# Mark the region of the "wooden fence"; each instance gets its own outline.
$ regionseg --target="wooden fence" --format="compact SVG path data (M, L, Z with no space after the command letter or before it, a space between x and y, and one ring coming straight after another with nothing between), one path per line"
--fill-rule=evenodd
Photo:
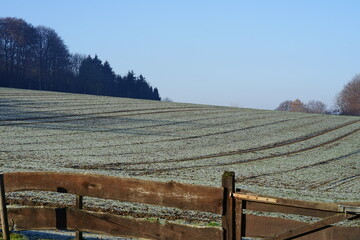
M234 240L243 237L256 237L268 239L321 239L337 239L358 240L360 236L360 227L339 227L332 224L345 220L354 220L360 218L360 205L346 205L331 203L310 202L261 196L241 190L235 191L235 177L233 172L225 172L222 178L222 187L212 187L184 184L171 181L166 183L88 174L57 173L43 172L18 172L0 174L0 210L1 224L4 240L9 240L9 225L16 226L16 230L51 230L60 229L76 231L76 239L82 239L82 231L114 236L125 236L138 238L183 240L194 239ZM83 210L82 196L87 196L136 203L142 203L188 210L208 212L222 215L222 227L198 227L167 222L163 223L130 218L106 213L102 213ZM74 207L61 208L41 207L16 207L6 206L5 199L5 192L26 191L32 190L47 191L76 194L76 203ZM264 212L302 215L320 218L318 222L308 223L276 217L262 216L258 214Z

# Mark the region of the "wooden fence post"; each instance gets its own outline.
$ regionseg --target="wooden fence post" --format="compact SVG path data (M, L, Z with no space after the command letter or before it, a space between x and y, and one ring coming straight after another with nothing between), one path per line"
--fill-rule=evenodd
M3 239L6 240L10 240L10 236L8 222L7 212L5 194L5 188L3 175L1 172L0 177L0 215L1 220L2 230Z
M244 235L245 223L243 217L244 202L243 200L237 199L235 197L235 203L236 221L236 238L239 240L241 240L243 235ZM240 191L240 189L236 189L236 192Z
M222 221L222 225L224 229L224 240L234 240L236 239L236 235L235 208L234 199L232 195L233 192L234 194L235 188L235 173L233 172L229 172L225 171L222 177L222 186L224 190L223 207Z
M76 196L76 208L78 209L82 209L83 207L83 196L77 195ZM83 240L83 233L80 231L76 231L76 240Z

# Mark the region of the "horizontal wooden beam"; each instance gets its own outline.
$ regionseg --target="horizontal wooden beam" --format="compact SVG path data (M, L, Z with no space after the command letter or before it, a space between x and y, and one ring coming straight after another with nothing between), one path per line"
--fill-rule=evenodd
M31 172L16 172L14 173L4 173L5 189L6 192L33 190L60 192L70 193L78 195L110 199L128 202L151 204L160 206L173 207L188 210L194 210L221 214L223 205L223 189L219 187L214 187L186 184L174 182L162 182L148 181L136 179L123 178L92 174L70 173Z
M265 197L254 195L243 194L237 193L233 193L232 196L237 199L242 200L246 200L259 202L272 203L277 203L278 201L279 200L275 198Z
M317 222L309 224L299 227L293 229L287 230L282 233L266 238L265 240L281 240L294 238L294 237L307 235L309 233L317 231L321 231L324 227L328 227L332 224L348 219L352 218L356 215L341 213L339 213L327 218L321 220Z
M279 213L292 214L305 216L316 217L322 218L327 217L334 215L337 212L321 210L298 207L280 205L276 205L268 203L259 202L247 201L243 201L243 208L247 210L257 211L264 212L270 212ZM237 200L240 201L242 200Z
M274 205L290 206L295 207L302 208L319 210L335 212L343 212L342 209L339 204L333 203L312 202L308 201L297 200L291 199L277 198L258 195L250 194L234 193L233 196L241 200L245 200L255 202L270 203Z
M244 229L244 237L255 238L267 238L282 234L290 229L305 228L310 224L308 223L302 222L288 219L271 217L259 216L247 214L244 217L245 224ZM360 235L360 227L343 227L331 225L318 231L315 231L303 236L295 238L301 240L320 240L337 239L358 240Z
M222 240L223 232L222 228L216 227L199 227L166 222L162 223L155 221L118 216L106 213L98 213L75 209L73 208L59 209L44 207L38 208L33 207L9 208L9 217L15 224L17 230L28 230L59 229L58 226L66 226L66 230L83 231L112 236L129 237L152 239L161 239L184 240L192 239L205 240L211 239L218 240Z
M83 211L79 212L75 210L40 207L23 207L19 208L9 207L8 212L10 221L15 224L17 230L46 230L65 229L85 231L114 236L127 236L131 235L131 231L140 232L144 229L156 228L161 232L164 225L158 226L158 221L137 220L132 218L122 217L104 213L98 213ZM287 219L252 215L248 214L244 216L243 237L258 237L263 238L272 236L275 234L280 234L289 229L293 229L306 226L307 223ZM337 239L357 240L360 235L360 227L344 227L330 226L320 231L314 232L300 238L302 240L316 240ZM210 239L221 239L222 228L199 228L193 231L202 232L208 236L215 236ZM193 233L187 226L182 225L175 227L171 224L167 223L167 228ZM105 223L99 223L94 219L99 219Z

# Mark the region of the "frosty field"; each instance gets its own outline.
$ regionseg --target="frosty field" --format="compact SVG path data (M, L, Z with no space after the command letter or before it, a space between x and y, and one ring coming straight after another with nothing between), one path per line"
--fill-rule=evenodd
M266 195L317 201L346 202L360 202L360 118L356 117L295 113L163 102L73 94L0 88L0 168L2 172L19 171L39 171L88 172L123 177L129 177L162 181L174 181L205 185L220 186L222 173L226 170L235 171L237 178L236 187Z

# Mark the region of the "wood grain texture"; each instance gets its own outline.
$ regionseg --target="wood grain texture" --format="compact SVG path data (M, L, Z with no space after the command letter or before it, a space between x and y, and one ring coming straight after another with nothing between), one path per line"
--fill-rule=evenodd
M318 217L322 218L323 217L328 217L333 215L337 212L331 211L321 210L302 208L303 207L284 206L258 202L244 201L244 208L248 210L258 211L269 212L273 212L289 214L293 214L305 216Z
M2 231L3 239L6 240L10 240L9 227L8 222L7 209L5 197L5 191L3 174L0 174L0 220Z
M243 219L244 218L243 209L244 204L242 203L244 202L243 200L235 199L235 204L236 210L235 208L236 214L235 218L236 222L236 235L237 239L241 239L242 236L244 236L243 231L244 222Z
M309 224L302 222L286 219L269 217L261 216L249 215L245 215L245 231L244 235L247 237L255 237L264 238L269 237L283 233L290 229L305 228ZM300 240L358 240L360 235L360 227L348 227L328 226L321 229L322 230L315 231L307 235L294 238Z
M274 205L295 207L307 209L314 209L323 211L338 212L342 212L342 211L339 204L335 203L330 203L316 202L297 200L293 199L277 198L265 196L257 195L254 194L249 192L244 192L240 191L238 192L233 194L235 198L243 200L247 200L252 202L263 203L268 203Z
M78 209L83 209L83 196L76 195L75 208ZM76 231L76 233L75 240L83 240L83 233L80 231Z
M14 221L17 230L57 229L58 221L65 222L66 230L84 231L106 235L115 236L129 237L166 240L164 239L181 240L195 239L202 240L212 239L217 240L222 240L222 229L217 227L196 227L171 223L167 222L163 224L157 221L150 221L118 216L105 213L96 213L72 208L68 208L60 215L58 209L44 207L40 208L29 207L25 208L9 208L9 217Z
M18 173L4 173L5 190L7 192L30 190L35 190L59 192L64 192L78 195L102 198L130 202L152 204L161 206L172 207L188 210L196 210L221 214L223 205L223 189L214 187L202 186L172 182L158 182L135 179L114 177L90 174L84 174L37 172L24 172Z
M305 236L312 232L320 231L324 228L341 221L355 217L355 215L349 214L339 213L314 223L307 224L299 227L284 231L284 232L267 238L264 240L278 240L289 239L300 236Z
M235 206L235 201L233 197L233 194L235 190L235 173L233 172L225 172L222 177L222 186L224 189L224 202L222 218L222 225L224 229L224 240L235 240L236 238L236 222L235 215L236 217Z

